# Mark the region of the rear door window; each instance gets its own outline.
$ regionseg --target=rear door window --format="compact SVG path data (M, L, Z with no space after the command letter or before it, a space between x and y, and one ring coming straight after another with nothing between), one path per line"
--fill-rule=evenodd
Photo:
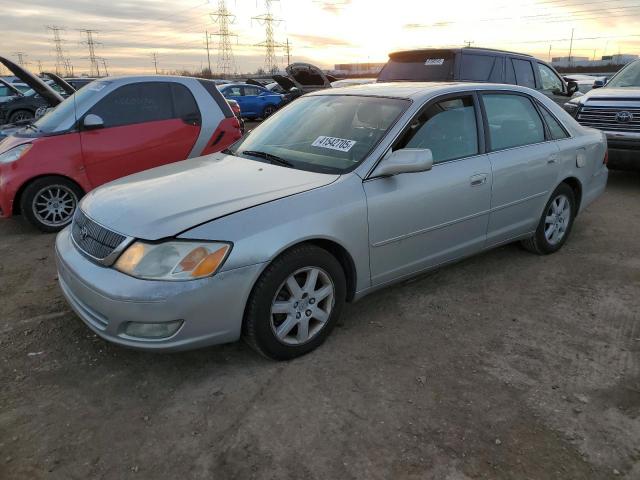
M242 96L242 91L241 87L237 86L231 86L233 87L228 87L223 90L223 95L228 98L229 97L235 97Z
M173 109L171 91L169 83L163 82L142 82L122 86L109 94L95 105L88 113L97 115L103 119L105 127L112 127L171 119L173 115Z
M514 85L517 83L516 80L515 73L512 60L510 58L506 58L505 79L505 83Z
M173 96L174 112L174 117L176 118L187 119L195 121L200 121L201 117L199 108L193 95L187 87L181 84L176 83L172 83L171 88Z
M409 148L431 149L434 163L475 155L479 153L476 117L473 98L470 94L458 97L450 98L431 104L426 108L415 118L404 136L394 149Z
M545 132L542 120L530 99L522 95L495 93L497 94L483 94L482 97L490 133L491 149L495 151L510 148L543 142L545 141Z
M244 87L244 95L247 96L255 96L259 95L260 91L257 87L247 86Z
M395 81L449 81L454 79L454 65L455 55L453 51L441 50L432 50L434 51L416 52L411 52L399 54L392 54L389 60L380 73L378 77L378 82Z
M528 60L516 59L512 59L513 65L515 72L516 80L517 84L523 86L535 89L535 76L533 68L531 62Z
M503 57L495 56L471 54L466 53L462 56L460 76L461 80L485 82L494 82L501 83L503 76Z

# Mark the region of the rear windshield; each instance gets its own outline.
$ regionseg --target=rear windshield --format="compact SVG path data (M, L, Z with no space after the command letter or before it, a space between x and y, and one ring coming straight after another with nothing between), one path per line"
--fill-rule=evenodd
M399 81L450 81L454 79L454 62L455 54L451 51L434 50L430 51L395 54L391 55L389 60L378 76L378 82Z

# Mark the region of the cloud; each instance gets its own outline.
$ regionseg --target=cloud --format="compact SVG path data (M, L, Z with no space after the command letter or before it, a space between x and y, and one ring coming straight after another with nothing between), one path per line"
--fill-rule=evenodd
M352 0L321 0L317 2L323 10L333 14L338 14L344 7L349 6L352 2Z
M326 47L329 46L350 46L351 43L342 39L318 36L296 34L292 34L289 36L304 43L310 44L314 46Z

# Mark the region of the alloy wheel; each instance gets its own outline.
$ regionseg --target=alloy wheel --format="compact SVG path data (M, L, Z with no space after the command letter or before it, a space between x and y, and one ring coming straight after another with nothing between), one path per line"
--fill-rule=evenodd
M330 276L323 269L316 267L305 267L291 274L280 286L272 302L271 311L271 328L276 337L280 342L290 345L300 345L308 342L322 330L329 319L334 306L335 286Z
M568 198L563 193L554 198L549 207L546 213L544 229L545 238L550 245L557 245L564 237L571 221L571 204Z
M69 187L62 185L49 185L38 191L33 200L32 205L32 210L37 220L49 227L60 227L65 225L70 222L74 213L78 200L76 195Z

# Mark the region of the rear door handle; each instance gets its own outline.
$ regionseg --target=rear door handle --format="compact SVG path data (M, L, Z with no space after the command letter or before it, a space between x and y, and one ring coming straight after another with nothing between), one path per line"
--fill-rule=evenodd
M486 174L477 174L470 177L470 182L471 186L479 186L485 184L487 180L488 175Z

